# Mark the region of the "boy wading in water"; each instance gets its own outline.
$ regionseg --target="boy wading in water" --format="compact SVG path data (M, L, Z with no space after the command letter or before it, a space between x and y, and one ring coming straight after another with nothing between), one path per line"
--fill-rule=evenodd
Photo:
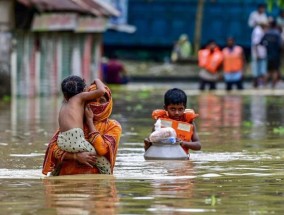
M174 88L167 91L164 96L164 109L157 109L152 112L152 119L156 120L160 119L161 121L162 127L172 127L176 131L177 137L177 142L179 142L184 151L188 154L190 149L193 150L200 150L201 146L199 138L194 121L194 120L198 115L191 109L186 109L187 100L187 96L183 90L176 88ZM146 150L153 144L147 139L145 139L144 144L144 149Z
M105 85L98 79L95 80L95 82L97 89L89 92L85 92L86 85L83 79L77 76L69 76L62 81L61 85L62 91L64 95L64 100L60 109L59 114L58 122L59 122L60 131L57 142L59 147L63 150L71 153L88 151L91 152L96 152L92 144L87 141L84 136L83 127L83 123L85 108L87 112L89 108L86 104L88 101L102 97L105 93ZM102 156L96 156L96 165L99 170L101 174L110 174L110 163Z

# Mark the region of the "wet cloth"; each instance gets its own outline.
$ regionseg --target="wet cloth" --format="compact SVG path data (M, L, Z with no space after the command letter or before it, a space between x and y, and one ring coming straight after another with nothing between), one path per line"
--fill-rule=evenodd
M242 79L242 76L243 72L241 71L238 71L230 73L225 73L224 76L224 80L227 82L233 82L238 81Z
M265 59L252 59L251 63L252 73L252 74L254 78L260 77L264 77L267 73L267 60Z
M212 74L214 73L211 73L204 69L201 69L199 73L199 77L204 80L217 82L220 78L220 74L216 73Z
M80 128L74 128L64 132L60 132L58 136L58 141L57 141L59 148L60 148L65 151L70 152L82 152L86 151L91 152L95 152L95 148L85 139L83 130Z
M84 124L84 128L83 129L85 138L93 145L96 150L96 153L100 156L104 156L110 163L111 172L112 174L115 164L116 156L120 138L122 130L120 124L115 120L109 119L110 114L111 116L113 103L110 89L106 87L106 95L109 101L105 104L100 106L93 102L88 103L94 114L93 120L96 131L90 133L88 126ZM49 172L51 172L59 166L60 168L58 175L88 174L100 174L99 170L96 166L92 168L92 167L87 166L80 163L75 160L68 160L64 159L67 152L63 150L58 147L57 142L59 131L57 131L54 135L50 142L46 151L45 157L43 165L42 173L46 175ZM88 91L92 91L96 89L96 85L92 84L89 88Z

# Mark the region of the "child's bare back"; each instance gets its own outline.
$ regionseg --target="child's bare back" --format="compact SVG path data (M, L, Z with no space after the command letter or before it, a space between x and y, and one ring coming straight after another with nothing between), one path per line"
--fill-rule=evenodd
M79 128L83 129L83 125L84 109L85 103L81 101L80 97L79 99L79 94L78 94L67 100L69 101L64 100L60 110L59 113L59 123L60 131L62 132L67 131L73 128Z
M63 80L61 87L62 87L62 91L64 95L64 100L60 110L59 115L58 121L59 123L60 131L63 132L67 131L73 128L83 128L83 123L85 103L90 100L98 98L104 95L105 91L104 84L98 79L95 80L97 87L96 91L86 92L84 91L86 86L84 80L77 76L70 76Z

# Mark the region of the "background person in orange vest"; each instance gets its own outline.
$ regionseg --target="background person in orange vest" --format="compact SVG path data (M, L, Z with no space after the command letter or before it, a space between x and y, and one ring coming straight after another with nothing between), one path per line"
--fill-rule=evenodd
M242 90L243 88L243 73L244 63L245 61L243 49L241 46L235 45L235 41L234 38L230 37L227 40L227 45L223 50L223 63L224 79L226 86L226 90L230 91L231 90L232 90L233 85L237 85L236 86L238 90Z
M209 84L209 90L215 90L217 81L220 79L220 75L219 71L222 64L223 59L223 55L221 50L219 48L215 42L215 41L211 40L208 44L205 49L203 49L199 50L198 55L198 64L200 68L199 76L200 80L200 84L199 89L201 90L205 90L207 84L208 86Z

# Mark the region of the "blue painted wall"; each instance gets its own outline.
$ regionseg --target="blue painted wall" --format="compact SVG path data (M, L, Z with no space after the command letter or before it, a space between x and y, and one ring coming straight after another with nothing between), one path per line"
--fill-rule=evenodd
M107 46L150 47L172 47L173 42L178 39L179 35L186 32L192 42L194 33L196 11L197 5L197 0L129 0L128 11L128 23L137 27L137 31L133 34L122 33L113 31L109 31L105 33L105 43ZM223 46L227 37L233 35L236 39L237 43L246 47L250 46L251 29L249 28L247 23L249 15L256 8L259 3L264 3L266 0L206 0L204 11L201 42L204 44L210 39L215 39L217 43ZM270 15L275 16L279 13L276 7Z

